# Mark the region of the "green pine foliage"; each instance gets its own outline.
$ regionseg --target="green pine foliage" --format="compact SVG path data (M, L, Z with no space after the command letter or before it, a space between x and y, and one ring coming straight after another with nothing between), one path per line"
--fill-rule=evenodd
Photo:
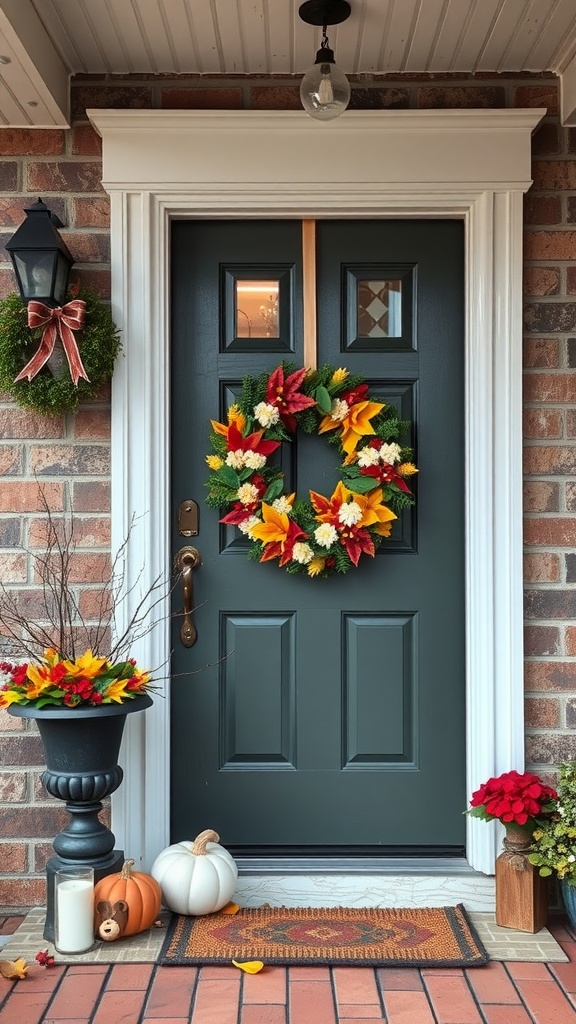
M0 302L0 389L10 393L19 405L53 415L74 412L81 402L94 397L103 383L111 378L116 357L121 347L119 332L112 319L110 307L89 291L81 291L77 297L86 301L85 328L74 334L85 370L90 380L79 379L77 386L72 382L66 362L62 376L54 377L46 364L31 381L24 380L14 383L15 379L37 350L43 333L42 329L31 330L27 325L27 308L21 297L15 293Z

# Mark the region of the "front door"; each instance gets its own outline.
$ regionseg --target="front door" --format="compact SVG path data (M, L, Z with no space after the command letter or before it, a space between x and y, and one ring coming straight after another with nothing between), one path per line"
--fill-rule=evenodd
M363 556L357 569L325 579L289 574L276 564L248 560L246 539L203 502L210 419L224 420L246 374L257 376L287 360L302 366L304 314L301 221L178 221L172 227L172 464L173 550L193 542L203 561L193 575L197 643L189 649L181 645L176 621L173 635L171 835L174 842L212 826L229 848L249 853L313 851L463 854L465 793L463 495L463 227L458 221L319 221L316 226L317 361L365 375L373 397L396 406L402 417L412 421L418 475L416 508L405 513L374 559ZM330 495L337 480L339 462L323 438L300 436L281 453L289 487L307 498L309 488ZM177 509L186 498L200 505L198 535L191 540L178 534Z

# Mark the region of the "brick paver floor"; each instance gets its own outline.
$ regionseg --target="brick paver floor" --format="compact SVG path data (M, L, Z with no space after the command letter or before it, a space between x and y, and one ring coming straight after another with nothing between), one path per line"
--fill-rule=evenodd
M570 963L496 962L471 970L452 969L289 967L268 967L252 977L232 967L158 967L148 964L86 965L45 969L33 963L25 980L12 982L0 977L0 1024L576 1024L576 936L563 917L553 917L548 926L569 957ZM20 918L0 918L0 934L12 933L20 922Z

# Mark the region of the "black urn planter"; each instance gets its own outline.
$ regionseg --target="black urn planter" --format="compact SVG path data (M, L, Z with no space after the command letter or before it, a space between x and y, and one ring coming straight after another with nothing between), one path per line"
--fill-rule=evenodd
M103 799L119 788L124 774L118 763L121 742L127 715L150 707L153 703L149 694L142 694L124 703L72 708L50 706L42 708L12 704L8 710L13 716L35 719L43 745L46 764L41 780L46 791L53 797L65 800L70 819L66 827L55 837L53 844L56 855L47 863L47 910L44 938L54 942L54 873L67 866L78 865L94 868L95 881L122 868L125 853L114 849L115 839L113 834L99 819Z

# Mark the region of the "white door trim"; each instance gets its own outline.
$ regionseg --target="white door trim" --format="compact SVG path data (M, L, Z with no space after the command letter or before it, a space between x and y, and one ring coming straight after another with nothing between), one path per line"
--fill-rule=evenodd
M530 185L530 134L546 111L534 110L401 111L347 112L338 120L319 125L302 112L90 110L87 114L103 138L103 184L112 197L112 311L123 332L123 351L114 375L112 409L112 520L114 549L123 541L134 513L139 516L127 554L126 580L131 592L125 612L138 591L169 571L169 246L169 219L200 217L462 217L466 230L466 613L467 791L504 770L524 767L522 600L521 363L522 194ZM168 841L170 686L162 684L164 694L145 715L130 716L123 756L127 777L113 800L113 829L126 852L147 867ZM167 605L154 608L157 627L138 642L134 654L145 665L167 665L170 653ZM496 848L496 829L468 818L467 858L474 870L492 873ZM202 686L202 675L190 678L190 686Z

